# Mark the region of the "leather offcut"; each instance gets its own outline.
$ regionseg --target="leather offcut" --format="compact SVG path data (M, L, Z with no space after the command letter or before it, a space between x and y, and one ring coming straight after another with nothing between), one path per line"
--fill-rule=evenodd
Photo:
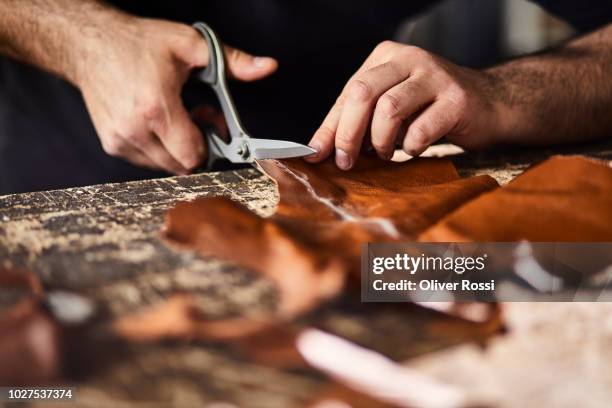
M336 295L341 291L347 276L359 281L361 244L374 241L381 242L414 239L423 230L454 209L480 194L497 186L496 181L486 175L462 180L450 161L445 159L422 159L401 163L390 163L371 157L363 157L350 172L341 171L330 161L320 165L309 164L300 159L259 161L259 165L277 183L280 199L275 214L267 218L262 218L241 205L226 198L204 198L191 202L181 202L168 212L163 236L171 242L194 249L201 253L232 261L274 281L278 287L281 299L279 309L280 316L292 316L311 309L320 302Z
M175 299L171 303L182 317L175 320L183 323L180 328L147 323L166 321L154 318L167 312L163 305L122 319L114 327L122 336L133 339L150 340L160 337L236 338L250 335L310 311L343 291L347 282L359 283L361 245L370 241L387 242L411 240L442 217L476 196L497 186L496 181L487 175L462 180L448 159L418 159L403 163L388 163L373 157L362 157L349 172L340 171L331 161L313 166L299 159L259 161L259 165L277 183L280 199L275 214L267 218L261 217L239 204L225 197L210 197L179 203L167 213L162 235L170 244L235 263L274 282L279 292L278 309L274 316L264 316L255 324L251 318L204 322L187 295L179 301Z
M612 168L604 163L578 156L555 156L530 169L505 186L485 194L466 204L438 222L419 237L419 241L432 242L512 242L524 240L535 242L612 242Z

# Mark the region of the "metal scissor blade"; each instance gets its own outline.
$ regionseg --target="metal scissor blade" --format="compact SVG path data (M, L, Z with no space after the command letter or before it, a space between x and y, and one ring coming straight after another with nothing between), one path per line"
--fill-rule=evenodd
M198 78L212 87L217 95L227 123L229 134L227 138L222 139L214 132L208 132L208 140L210 144L209 167L218 158L224 157L234 163L248 163L258 159L276 159L307 156L317 152L313 149L297 143L266 139L254 139L249 137L241 123L226 82L225 63L225 57L221 42L214 31L207 25L203 23L197 23L193 26L206 40L209 51L209 65L197 74Z
M310 147L298 143L287 141L268 139L249 138L248 143L252 158L261 160L266 159L277 159L307 156L316 153L316 150Z

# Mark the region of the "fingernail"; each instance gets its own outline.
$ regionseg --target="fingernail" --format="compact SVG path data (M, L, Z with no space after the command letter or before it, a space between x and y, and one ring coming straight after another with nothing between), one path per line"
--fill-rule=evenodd
M272 59L273 58L267 57L254 57L253 60L253 65L258 68L261 68L266 67L271 63Z
M412 157L417 157L420 146L412 141L413 140L406 139L403 144L402 150L407 154Z
M305 157L312 158L317 158L320 154L322 150L322 148L319 142L313 141L314 142L310 142L308 146L317 151L317 152Z
M343 170L347 170L350 169L351 165L351 160L349 156L346 152L341 149L336 149L336 164L339 168Z
M410 148L412 149L405 150L408 155L414 158L421 156L422 150L415 148Z
M383 160L388 161L392 158L394 154L394 150L390 150L385 152L379 153L379 157Z

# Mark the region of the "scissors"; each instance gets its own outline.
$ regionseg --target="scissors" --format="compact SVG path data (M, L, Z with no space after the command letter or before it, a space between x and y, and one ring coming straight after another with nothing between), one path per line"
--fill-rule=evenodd
M221 42L215 32L206 23L198 22L192 26L204 37L207 42L209 53L209 62L207 67L196 72L195 78L209 85L217 95L227 123L229 135L228 140L221 138L215 128L206 129L209 150L208 169L212 166L216 160L224 158L234 163L251 163L255 160L268 159L276 159L307 156L316 153L315 149L301 144L288 141L253 138L245 131L238 114L227 85L226 78L225 58Z

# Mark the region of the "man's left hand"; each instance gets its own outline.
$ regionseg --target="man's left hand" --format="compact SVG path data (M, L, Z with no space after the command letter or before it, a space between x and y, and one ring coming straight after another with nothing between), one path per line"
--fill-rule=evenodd
M310 142L310 146L317 150L318 154L309 157L307 161L318 162L326 158L335 150L335 161L339 168L347 170L354 165L365 137L369 134L372 145L382 159L389 160L395 151L396 144L400 144L405 152L413 156L418 156L430 145L445 135L449 141L469 149L481 148L493 143L493 139L505 121L499 105L494 99L495 79L487 73L458 66L417 47L386 41L377 46L361 67L348 82L339 97Z

